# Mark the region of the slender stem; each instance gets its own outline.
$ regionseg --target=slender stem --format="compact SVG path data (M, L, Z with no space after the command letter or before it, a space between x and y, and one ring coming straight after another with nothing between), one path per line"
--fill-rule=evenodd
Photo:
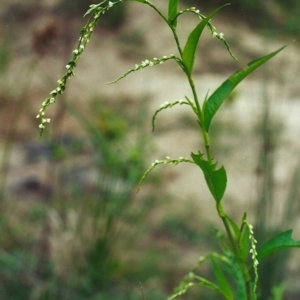
M187 72L186 73L192 91L198 114L197 112L197 114L201 129L205 145L206 153L208 161L210 161L212 160L212 156L210 150L210 141L208 132L205 129L203 125L204 123L204 117L200 106L198 96L195 87L194 82L191 75Z
M217 206L218 215L222 219L234 256L235 256L244 279L246 286L246 290L247 300L251 300L251 286L250 288L251 279L247 267L246 263L242 260L240 256L240 252L236 241L233 236L223 207L220 202ZM210 150L210 143L209 134L206 130L204 126L204 117L199 101L192 75L185 67L183 62L183 70L186 75L193 94L194 102L196 106L197 110L197 115L205 145L206 153L208 161L212 161L212 156ZM177 33L175 28L171 25L166 17L149 1L145 2L156 11L163 19L167 24L171 30L173 34L176 44L178 50L182 60L183 53Z
M174 28L169 22L167 18L149 1L147 1L146 4L147 4L157 12L162 18L166 23L171 30L173 34L176 44L178 50L181 57L182 57L183 52L181 48L178 36L175 29Z
M230 243L235 257L236 257L238 263L244 279L246 286L246 290L247 300L251 300L251 279L246 263L240 258L239 251L237 244L231 232L229 224L225 214L224 209L221 203L217 206L217 210L219 215L222 220Z

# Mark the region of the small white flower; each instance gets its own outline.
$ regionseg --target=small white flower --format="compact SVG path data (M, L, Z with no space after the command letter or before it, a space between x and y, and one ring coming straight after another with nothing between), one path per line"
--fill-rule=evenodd
M71 66L70 65L66 65L66 69L70 69Z
M36 118L40 118L40 117L39 113L36 117Z
M223 39L224 38L224 34L222 32L220 33L219 33L218 37L219 35L219 38Z
M110 8L114 5L113 4L110 0L108 3L108 7Z
M213 37L217 37L218 35L218 33L217 32L213 32Z
M146 61L142 61L141 66L144 67L148 66L149 64L149 60L144 60Z
M50 105L51 104L55 102L55 98L51 97L49 103L50 101Z
M44 129L45 127L45 125L41 124L39 126L40 129Z
M50 118L43 118L42 120L42 124L49 123L50 123L51 119L50 121Z
M73 49L73 53L77 55L79 51L77 50L79 49L75 49L74 51Z

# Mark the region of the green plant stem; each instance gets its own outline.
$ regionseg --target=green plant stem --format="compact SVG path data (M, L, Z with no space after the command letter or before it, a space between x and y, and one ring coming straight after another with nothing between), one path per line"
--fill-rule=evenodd
M193 79L192 79L191 75L186 72L190 86L192 90L193 95L195 104L196 104L198 120L200 125L202 134L204 141L206 152L207 157L208 161L212 161L212 156L210 150L210 141L208 132L205 129L203 125L204 123L204 118L199 102L197 93L195 87Z
M170 23L166 17L150 2L145 3L147 4L157 12L166 23L171 30L173 34L176 44L176 45L181 57L182 57L183 52L180 44L178 36L176 32L176 30Z
M233 237L225 214L224 209L221 202L217 207L218 214L222 220L230 243L234 254L237 260L243 275L245 281L246 287L247 299L251 300L251 294L250 283L251 281L249 273L245 264L240 258L239 251L236 242ZM203 125L204 123L204 116L202 112L197 93L193 79L191 74L186 70L188 69L183 69L186 75L193 94L194 102L196 106L197 110L198 121L199 121L205 146L206 153L208 161L212 161L212 157L210 149L210 143L209 134ZM160 12L155 6L149 5L156 10L159 15L163 18L170 28L172 32L179 52L182 60L183 52L177 35L176 30Z
M204 119L201 108L199 102L194 82L191 75L187 70L186 68L182 68L185 73L187 77L193 94L194 102L196 105L198 114L198 121L199 121L205 145L206 153L208 161L212 161L212 156L210 150L210 141L208 133L202 124L204 124ZM167 19L151 2L147 2L148 5L152 8L159 14L169 27L171 30L173 34L176 44L179 53L182 60L183 53L179 40L176 30L170 23ZM184 66L183 60L182 62L183 66Z
M149 6L153 8L162 18L167 24L171 30L173 34L176 44L179 53L182 61L183 69L187 77L189 84L191 88L195 104L197 109L197 113L198 121L200 126L205 146L206 154L208 161L212 162L212 157L210 149L210 143L209 134L206 130L204 126L204 117L199 101L192 75L187 69L184 64L182 59L183 53L176 30L170 23L166 17L150 2L146 2ZM251 300L251 286L250 288L251 279L247 267L245 263L241 258L239 254L239 250L236 242L233 236L228 223L224 209L220 202L217 206L218 215L222 219L233 253L236 258L244 279L246 286L246 290L247 300Z
M240 258L239 251L239 250L231 232L230 227L228 223L224 209L221 203L217 205L217 209L219 216L222 220L230 243L232 248L233 253L236 258L244 279L246 285L246 289L247 299L251 300L251 288L250 284L251 282L251 278L249 274L247 266L244 261Z

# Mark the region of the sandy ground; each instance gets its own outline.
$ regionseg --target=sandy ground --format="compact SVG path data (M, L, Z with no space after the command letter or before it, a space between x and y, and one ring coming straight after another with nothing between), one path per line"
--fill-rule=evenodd
M118 105L118 98L132 98L134 110L136 101L148 101L149 116L145 116L149 125L149 141L154 144L155 150L147 160L149 164L156 159L162 159L167 155L173 158L189 157L191 151L196 152L202 145L196 123L190 111L185 107L176 107L158 115L156 132L151 133L150 122L151 114L165 101L171 102L192 95L183 75L175 64L168 62L163 65L138 71L112 86L106 86L107 82L113 79L143 60L170 54L176 52L168 30L152 11L148 13L144 6L135 3L129 3L129 22L114 35L107 31L98 31L87 48L76 70L76 77L70 82L66 96L68 103L83 107L87 98L98 94L110 98L112 105ZM266 98L270 103L270 118L280 129L280 142L276 151L276 161L275 172L277 211L270 217L275 221L281 213L283 203L282 200L288 192L287 187L299 156L300 110L300 102L299 68L300 64L299 45L291 44L288 48L269 62L267 67L256 72L238 86L232 102L224 104L214 121L219 125L213 129L217 138L212 138L213 153L220 164L226 167L228 175L228 188L225 198L225 205L233 216L239 218L244 210L253 209L257 198L256 171L260 145L260 141L255 129L261 118ZM207 92L211 92L233 72L254 58L274 50L290 41L283 38L268 39L252 31L243 24L234 22L221 16L214 23L233 46L233 51L240 60L237 64L231 61L224 48L217 40L212 40L209 34L204 34L199 51L200 58L196 61L195 72L195 81L200 97L204 98ZM164 187L176 200L174 205L180 207L183 201L197 201L200 213L204 218L215 220L215 207L206 187L202 175L196 167L188 164L183 164L177 167L166 166ZM36 69L32 80L35 92L30 91L33 98L29 105L36 108L29 115L34 118L34 111L38 112L38 105L48 93L40 77L45 70L53 78L59 78L65 62L53 54L42 59ZM31 166L26 166L22 157L22 148L16 145L12 153L9 183L12 185L28 172L35 172ZM17 43L11 71L15 72L20 64L25 65L30 58L29 43L22 35ZM32 23L19 30L30 33L44 25L37 17ZM74 121L65 119L63 131L73 133L79 131ZM187 18L179 34L184 39L184 32L193 26ZM295 237L300 238L300 224L298 219L293 225ZM28 50L26 55L18 56L17 52L22 47ZM78 31L82 24L76 22L71 26ZM27 135L32 140L36 140L35 131ZM26 127L26 119L20 122ZM35 166L38 175L40 166ZM49 20L56 18L48 15ZM190 126L193 121L196 127ZM250 220L255 218L251 213ZM52 6L51 0L47 5Z

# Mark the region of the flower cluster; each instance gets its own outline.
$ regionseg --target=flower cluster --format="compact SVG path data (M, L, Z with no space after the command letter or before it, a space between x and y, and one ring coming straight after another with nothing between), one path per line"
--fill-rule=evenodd
M88 12L84 15L91 14L90 18L84 27L80 30L80 36L78 44L76 48L72 53L73 54L71 60L67 63L66 67L67 71L62 78L58 80L58 84L57 88L52 91L49 96L42 104L38 114L36 118L40 119L39 130L40 128L40 137L41 137L45 128L46 123L50 123L50 118L45 118L45 111L48 106L52 104L56 101L57 96L63 94L64 90L65 90L68 79L75 75L74 72L77 62L81 56L86 46L90 39L95 27L99 20L100 16L110 9L114 5L124 0L119 0L115 2L107 1L103 1L102 3L95 5L90 5ZM100 6L105 4L106 2L106 6Z
M200 15L200 10L198 9L195 8L197 7L190 7L192 8L183 9L185 10L178 11L178 16L184 13L189 12L196 13L194 14Z
M162 160L155 160L151 165L145 172L142 177L138 185L138 192L139 190L141 185L144 180L151 171L157 166L163 164L177 165L180 163L185 162L194 163L193 161L187 158L183 157L179 157L179 159L173 159L168 156L167 155L166 159Z
M176 101L171 103L167 102L164 103L159 106L161 107L157 110L155 112L152 118L152 131L154 131L155 127L155 120L158 113L163 110L168 108L172 108L174 106L178 104L180 105L187 104L185 105L189 105L191 104L183 100L178 100Z
M166 61L171 59L175 59L176 61L180 60L173 54L168 55L170 56L163 56L162 58L158 58L154 57L153 60L154 61L151 61L147 59L141 62L141 64L135 64L134 68L131 69L124 73L123 75L116 79L108 83L108 84L112 84L117 82L131 73L135 71L140 70L149 66L151 66L150 67L155 65L162 64Z
M224 35L221 31L221 33L217 33L216 31L214 32L213 33L213 37L216 37L221 40L224 40Z
M250 252L253 262L253 268L255 276L254 287L253 285L254 295L255 295L258 279L258 271L257 267L259 263L257 259L257 252L256 247L257 241L254 237L254 235L253 226L245 221L245 223L249 229L250 235L249 233L249 238L251 243L251 247Z
M229 45L225 39L223 33L217 33L216 29L212 24L210 21L207 24L207 26L210 30L213 36L220 40L226 47L230 55L233 59L237 61L237 59L231 51ZM195 14L202 20L206 18L206 16L200 13L200 10L195 8L196 7L193 7L182 10L178 12L177 17L182 14L187 13L185 12L190 12Z

